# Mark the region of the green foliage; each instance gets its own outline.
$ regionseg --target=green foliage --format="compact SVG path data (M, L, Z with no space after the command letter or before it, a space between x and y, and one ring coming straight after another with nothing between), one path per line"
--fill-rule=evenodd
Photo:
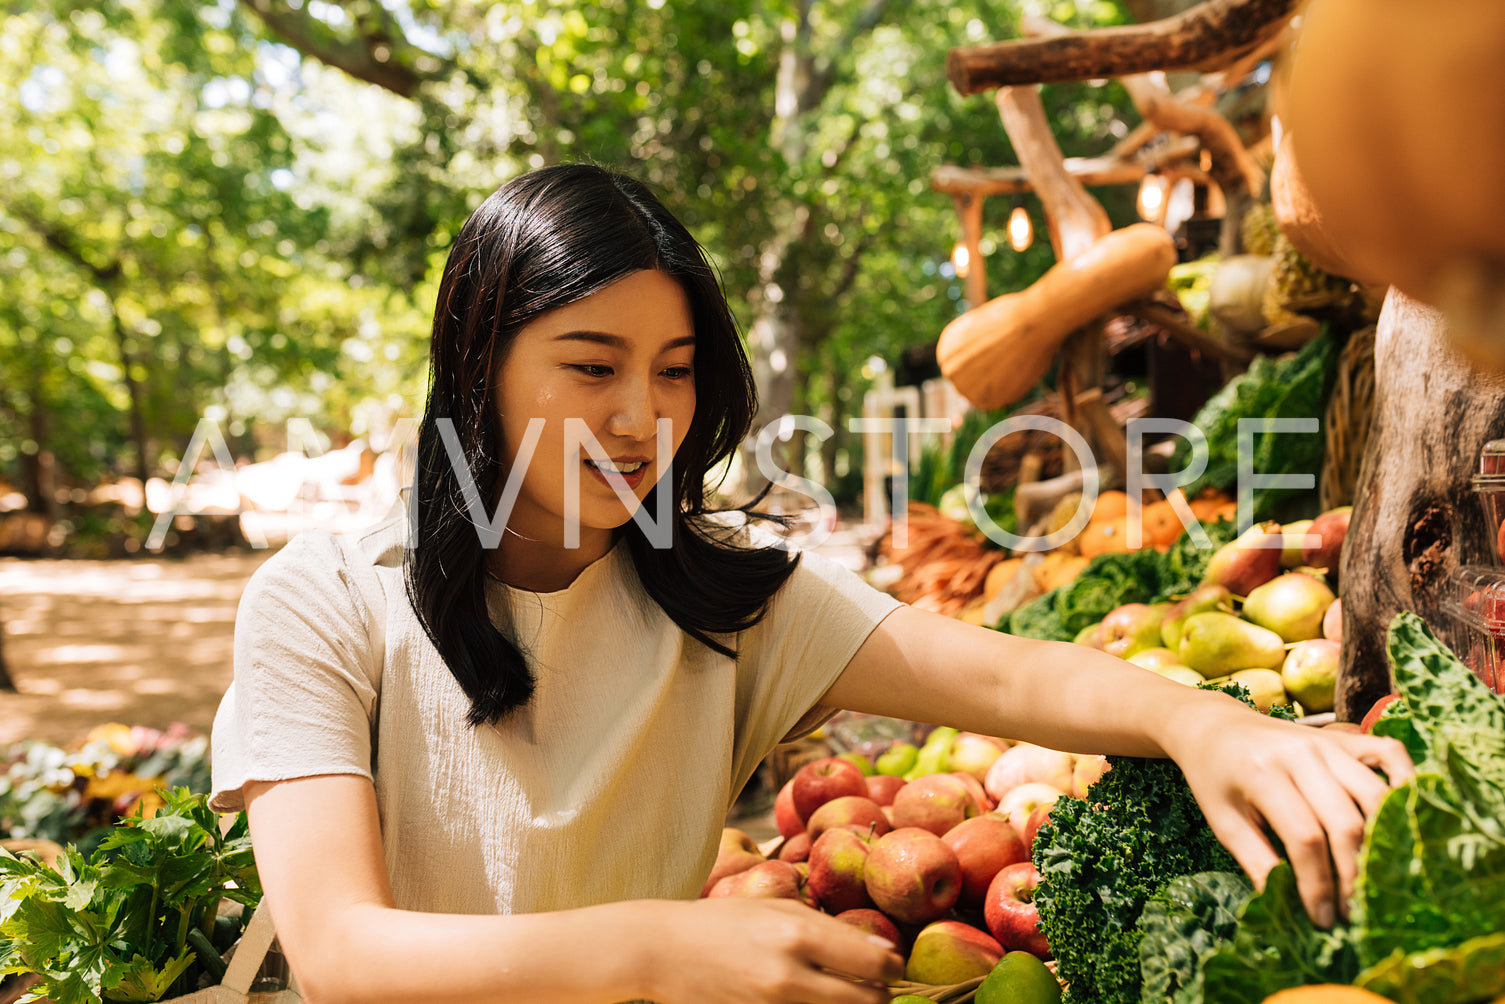
M1186 533L1165 553L1146 548L1137 551L1096 555L1072 581L1038 597L1014 611L1006 622L1009 633L1041 639L1070 641L1084 628L1098 621L1117 606L1133 602L1152 603L1177 598L1193 589L1205 575L1206 565L1217 549L1237 536L1236 524L1222 519L1217 524L1201 524L1211 546L1201 548L1191 533Z
M1113 756L1110 770L1092 786L1088 799L1061 799L1035 837L1034 861L1043 876L1035 897L1041 924L1067 986L1067 1004L1137 1004L1141 996L1140 945L1143 934L1139 923L1148 903L1174 879L1203 872L1232 872L1238 864L1212 833L1179 767L1171 760ZM1247 701L1247 692L1238 686L1221 688Z
M1190 498L1208 486L1233 491L1239 483L1239 424L1241 420L1323 418L1336 370L1340 347L1331 334L1325 332L1295 353L1277 358L1257 356L1246 372L1232 379L1206 402L1191 422L1206 436L1209 463L1201 475L1183 489ZM1316 475L1320 472L1325 442L1319 426L1318 434L1262 432L1253 435L1252 471L1261 475ZM1290 508L1307 498L1276 489L1252 491L1253 519L1293 517ZM1192 446L1184 440L1179 441L1172 468L1184 471L1191 462Z
M107 995L111 1000L148 1002L193 990L202 967L189 932L213 933L220 900L228 898L253 909L262 897L244 814L223 834L216 814L207 806L207 797L180 788L164 794L165 806L150 819L138 815L122 821L88 859L70 847L60 859L56 871L33 859L0 854L0 973L31 972L43 977L36 990L57 1004L97 1004Z
M1202 974L1204 994L1193 1000L1235 1004L1257 1004L1278 990L1308 983L1350 983L1359 971L1353 931L1341 925L1328 931L1317 927L1305 911L1290 864L1282 860L1267 876L1264 890L1249 900L1240 916L1236 933L1204 959Z
M1485 1001L1505 992L1505 941L1499 933L1501 903L1505 903L1505 704L1440 643L1414 613L1402 612L1389 626L1388 653L1400 697L1373 730L1405 740L1419 766L1415 778L1389 792L1367 824L1350 921L1327 931L1316 927L1305 913L1289 864L1281 862L1241 913L1236 931L1202 957L1203 991L1176 1004L1259 1002L1276 990L1312 983L1355 983L1403 1004Z
M1232 937L1237 926L1239 912L1253 890L1249 880L1241 872L1217 871L1176 877L1166 884L1146 905L1137 924L1142 936L1140 944L1141 999L1144 1004L1162 1004L1202 998L1202 960L1223 941Z

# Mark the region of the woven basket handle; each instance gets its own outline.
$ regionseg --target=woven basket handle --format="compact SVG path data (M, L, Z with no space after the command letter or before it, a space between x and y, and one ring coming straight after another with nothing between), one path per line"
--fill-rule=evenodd
M274 924L270 912L263 903L253 912L252 917L241 937L229 963L221 985L239 994L248 994L252 983L261 967L276 935Z

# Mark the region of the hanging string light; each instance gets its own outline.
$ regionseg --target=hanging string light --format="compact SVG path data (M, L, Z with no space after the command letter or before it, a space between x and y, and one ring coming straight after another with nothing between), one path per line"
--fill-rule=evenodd
M1020 198L1016 196L1008 222L1008 238L1010 246L1015 252L1022 252L1032 245L1033 237L1033 228L1031 219Z
M970 271L971 258L969 250L964 241L958 241L954 246L951 257L951 263L958 278L966 279Z
M1139 215L1147 222L1158 223L1163 217L1169 187L1168 178L1153 169L1145 174L1138 191L1137 204Z

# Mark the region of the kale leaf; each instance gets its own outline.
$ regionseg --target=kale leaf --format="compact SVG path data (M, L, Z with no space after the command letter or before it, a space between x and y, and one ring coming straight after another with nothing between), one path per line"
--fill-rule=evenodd
M1146 904L1138 925L1141 932L1140 959L1143 1004L1188 1004L1202 1000L1202 964L1205 957L1235 933L1240 910L1252 893L1251 883L1242 873L1217 871L1174 878Z

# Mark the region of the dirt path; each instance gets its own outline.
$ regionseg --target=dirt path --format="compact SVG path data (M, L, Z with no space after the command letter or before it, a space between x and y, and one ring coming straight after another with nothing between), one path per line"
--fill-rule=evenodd
M178 720L207 735L219 700L231 678L232 629L236 606L248 577L272 551L121 561L0 559L0 619L6 661L19 693L0 693L0 745L31 738L65 746L83 737L93 726L110 721L163 728Z

